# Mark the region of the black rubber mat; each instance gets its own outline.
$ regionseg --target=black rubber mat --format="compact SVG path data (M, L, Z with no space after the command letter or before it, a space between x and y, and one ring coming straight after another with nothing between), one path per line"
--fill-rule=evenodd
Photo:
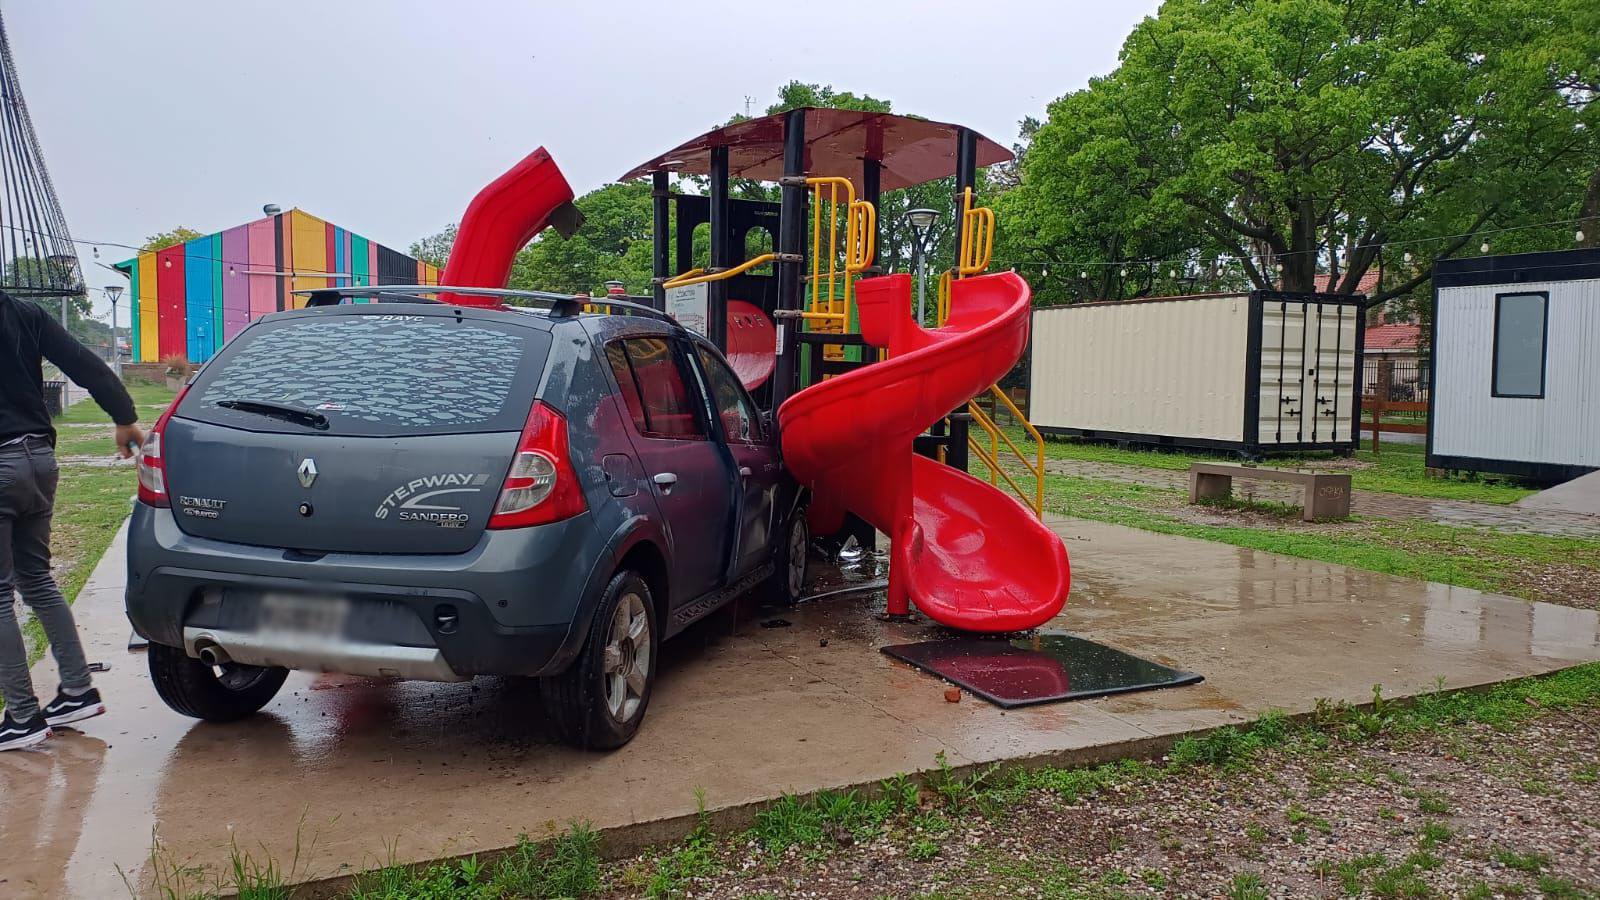
M1204 678L1197 674L1174 669L1074 635L1048 634L1018 638L957 637L883 647L881 651L955 684L1003 708L1007 708L1198 683Z

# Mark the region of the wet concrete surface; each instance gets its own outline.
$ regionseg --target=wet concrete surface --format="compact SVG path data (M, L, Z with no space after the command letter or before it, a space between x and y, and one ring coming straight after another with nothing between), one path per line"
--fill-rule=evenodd
M942 682L878 653L878 647L941 635L929 624L880 622L882 591L840 595L792 609L726 611L664 647L661 675L644 727L634 743L610 755L578 752L554 743L531 686L498 678L449 685L296 674L262 715L235 725L205 725L172 713L155 697L141 655L127 651L128 628L121 612L122 539L115 542L75 605L91 658L113 665L98 681L112 711L31 751L0 754L0 897L126 897L123 877L147 891L154 876L152 837L160 838L160 866L222 866L233 842L258 857L269 855L299 878L332 877L382 864L477 852L511 845L520 832L541 838L580 818L604 828L690 815L699 788L711 810L931 768L940 750L955 765L1002 760L1104 758L1164 736L1247 720L1269 708L1308 711L1318 698L1364 702L1378 682L1388 697L1481 684L1600 659L1598 614L1101 524L1058 518L1075 570L1073 597L1045 632L1071 632L1206 676L1199 685L1005 711L970 697L947 703ZM877 577L869 561L817 580L821 591ZM49 659L34 668L38 690L48 694L56 684Z

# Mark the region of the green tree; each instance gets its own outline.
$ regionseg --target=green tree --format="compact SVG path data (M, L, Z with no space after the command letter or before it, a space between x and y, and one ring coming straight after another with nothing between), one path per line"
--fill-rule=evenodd
M516 289L601 294L607 280L621 280L630 294L649 293L651 276L651 211L649 183L609 184L575 199L575 204L585 217L584 226L571 238L563 238L549 228L538 235L516 256L507 286ZM438 232L410 244L410 255L444 269L459 228L454 222Z
M149 236L141 248L141 252L146 252L164 249L203 236L202 233L186 226L181 225L172 230Z
M1371 299L1375 302L1411 293L1428 279L1431 260L1477 249L1485 233L1578 215L1585 185L1600 166L1600 111L1593 102L1600 63L1600 35L1593 0L1458 0L1444 4L1385 0L1170 0L1126 39L1116 71L1054 102L1029 151L1020 183L1005 199L1007 245L1065 257L1063 271L1096 260L1150 259L1149 276L1196 283L1214 277L1216 253L1232 256L1252 286L1310 290L1318 273L1332 274L1337 290L1349 290L1380 260L1381 244L1407 242L1413 264L1383 255L1391 276ZM1495 249L1539 237L1494 238ZM1111 284L1107 296L1127 296L1130 286Z
M579 292L604 293L604 281L621 280L630 294L645 294L650 291L652 274L651 264L652 230L650 183L640 181L607 185L583 195L574 202L585 218L583 227L572 238L563 238L549 229L542 233L517 256L509 284L515 288Z
M429 263L443 271L457 235L458 225L452 222L439 232L413 242L409 248L409 255L416 259Z

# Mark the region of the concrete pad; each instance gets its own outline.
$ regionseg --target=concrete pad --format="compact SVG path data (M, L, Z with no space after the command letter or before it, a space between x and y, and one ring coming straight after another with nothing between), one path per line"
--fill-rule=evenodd
M1531 509L1552 510L1596 516L1600 516L1600 469L1519 500L1514 505Z
M1388 697L1494 682L1600 659L1600 615L1576 610L1096 523L1057 518L1075 567L1074 593L1065 611L1048 625L1206 675L1204 685L1004 711L973 698L947 703L941 682L876 652L880 646L937 636L931 625L879 623L882 593L820 601L780 613L792 626L763 629L761 616L729 611L667 645L647 724L632 745L611 754L580 753L555 744L529 687L496 678L449 686L296 674L262 716L226 727L198 723L167 711L152 691L141 655L128 652L121 603L123 541L119 536L76 604L91 657L114 666L98 680L112 711L29 752L0 754L0 792L11 812L0 821L0 896L80 897L125 894L121 874L148 889L152 835L159 836L167 864L221 866L232 840L258 856L270 854L301 878L331 877L395 860L408 862L506 847L521 833L545 837L577 818L611 829L693 814L697 788L711 810L740 808L781 794L861 784L930 767L941 750L953 764L1091 761L1158 749L1181 733L1249 720L1268 708L1308 712L1319 698L1364 702L1378 682ZM56 686L48 660L34 670L41 694Z

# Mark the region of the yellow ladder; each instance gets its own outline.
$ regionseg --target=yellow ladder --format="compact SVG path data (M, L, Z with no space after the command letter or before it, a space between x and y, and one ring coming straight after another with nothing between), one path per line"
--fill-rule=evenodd
M811 254L811 273L808 279L808 304L800 317L813 323L812 331L842 334L850 330L854 319L853 281L871 265L875 256L876 211L872 203L856 199L854 185L847 177L828 176L806 178L811 190L812 231ZM824 359L840 359L845 355L842 345L828 345L824 351ZM843 243L841 247L841 220L843 225Z

